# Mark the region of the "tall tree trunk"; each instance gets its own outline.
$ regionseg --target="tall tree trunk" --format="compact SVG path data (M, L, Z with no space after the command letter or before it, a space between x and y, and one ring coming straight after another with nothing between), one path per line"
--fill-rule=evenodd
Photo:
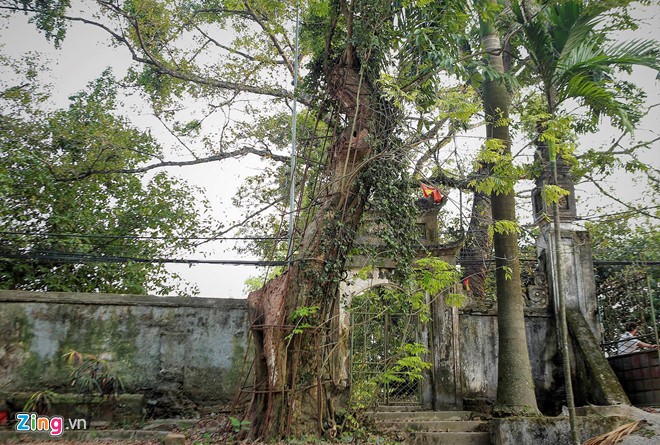
M491 200L489 195L475 190L473 200L470 221L465 241L459 256L459 262L463 271L463 283L467 285L469 294L475 303L483 303L486 298L486 291L485 286L488 269L488 260L490 256L492 247L492 239L490 235L490 229L492 222Z
M333 399L347 388L347 383L332 373L337 368L332 361L346 359L333 355L339 331L333 323L339 310L338 289L347 254L355 238L370 186L361 176L377 144L386 144L392 131L392 114L387 112L387 106L374 92L371 81L362 75L353 52L347 52L347 56L329 69L326 75L329 95L335 99L346 121L346 127L331 145L327 171L327 184L322 194L322 206L306 228L296 260L285 274L271 281L248 297L249 312L255 346L254 395L247 415L251 425L251 438L279 439L286 433L333 432ZM308 315L302 319L291 316L301 308L308 308ZM297 323L303 322L311 327L294 330Z
M503 232L495 230L493 241L496 259L496 277L498 308L498 326L499 342L497 398L495 412L501 416L513 415L538 414L538 410L527 346L520 275L520 270L517 233L513 230ZM509 114L508 110L509 100L505 84L502 79L485 80L483 96L487 125L487 138L502 141L502 156L510 156L511 152L508 122ZM491 67L499 73L504 74L500 40L494 27L491 23L481 20L481 42ZM503 221L516 222L515 203L515 194L511 183L511 188L504 192L493 191L491 195L492 213L494 224ZM474 0L478 7L488 3L495 5L495 0Z

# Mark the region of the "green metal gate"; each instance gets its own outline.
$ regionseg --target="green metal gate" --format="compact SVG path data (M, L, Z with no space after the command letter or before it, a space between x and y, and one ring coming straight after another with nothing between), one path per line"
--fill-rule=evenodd
M416 406L422 404L422 387L420 379L411 375L401 361L407 350L419 343L419 317L411 307L401 302L394 302L389 298L391 290L386 286L379 286L354 297L351 306L351 374L352 388L360 388L369 387L375 396L374 402L379 405L409 405Z

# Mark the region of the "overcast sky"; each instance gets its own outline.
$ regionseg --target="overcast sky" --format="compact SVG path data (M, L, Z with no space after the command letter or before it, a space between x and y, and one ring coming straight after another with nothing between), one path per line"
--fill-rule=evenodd
M130 62L127 52L121 48L108 48L106 35L95 28L79 24L71 26L60 50L56 50L28 24L25 16L15 15L0 32L0 41L4 46L4 52L10 56L19 57L28 52L41 52L53 61L50 81L54 87L56 106L67 106L67 97L83 88L86 83L96 78L107 66L111 66L116 76L120 77L125 74ZM238 218L238 212L232 207L230 200L245 176L257 173L260 167L257 159L246 158L239 161L231 160L202 167L175 168L171 173L205 189L218 218L228 222ZM192 267L176 265L171 267L189 280L198 284L202 296L241 298L245 296L243 283L248 276L257 274L253 267L242 266L200 265ZM653 38L660 40L660 6L644 9L640 17L643 21L641 30L624 38ZM598 205L606 203L592 187L578 187L579 214L586 215L595 213ZM649 97L648 104L660 104L660 89L652 71L644 69L635 72L635 80L643 86ZM635 135L638 140L648 140L660 134L660 107L655 107ZM203 258L205 252L208 259L238 258L231 245L216 244L208 250L192 257ZM639 192L639 185L634 185L634 178L618 175L609 179L609 185L618 189L626 189L629 196ZM151 127L160 134L165 133L155 119L145 111L138 111L132 118L143 127ZM582 137L582 144L599 145L612 139L616 135L610 131L602 131L595 135ZM643 159L660 169L660 143L644 154ZM619 208L612 203L612 212ZM455 208L457 195L453 194Z

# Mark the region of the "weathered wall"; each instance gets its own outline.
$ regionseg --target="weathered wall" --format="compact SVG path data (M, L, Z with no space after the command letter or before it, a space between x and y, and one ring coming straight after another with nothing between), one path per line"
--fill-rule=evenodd
M240 384L239 380L247 343L248 326L246 300L139 296L130 295L48 293L0 291L0 387L6 392L31 391L47 389L64 389L70 381L69 372L61 356L71 350L107 358L124 381L127 392L163 392L175 390L194 401L212 401L225 402L231 400Z
M496 395L498 372L498 332L496 307L489 310L472 310L467 308L459 313L461 379L464 400L494 400ZM558 360L556 332L554 319L544 310L528 310L525 313L528 348L537 397L542 409L551 413L556 409L552 400L561 374L561 364Z
M597 340L600 341L600 332L598 328L596 294L591 245L588 232L581 230L571 223L562 223L560 249L562 284L564 288L564 296L566 308L580 310ZM548 281L555 309L555 313L559 313L558 308L558 299L556 291L558 285L557 274L556 257L553 253L555 249L554 226L550 224L543 227L541 233L537 240L537 254L545 257L547 264Z
M109 360L122 378L129 393L165 392L174 390L194 401L229 402L244 382L240 380L248 339L247 305L245 300L161 297L121 295L47 293L0 291L0 387L5 392L29 392L45 389L65 390L70 380L62 355L71 350L103 356ZM424 404L440 409L449 406L461 407L464 401L479 403L494 400L496 395L498 343L496 308L469 304L460 310L439 306L433 312L433 328L422 337L428 342L434 367L429 383L435 396L426 395ZM526 297L526 324L529 353L540 407L547 413L554 413L561 405L560 391L563 378L557 347L556 325L548 295L535 288ZM369 280L355 279L344 285L344 304L350 304L350 295L361 292L367 287L388 282L379 269L374 269ZM342 314L342 328L348 329L348 314ZM344 373L348 379L349 363L343 363Z
M545 445L571 444L571 433L568 416L560 416L558 417L516 417L501 419L492 419L491 424L491 444L496 445L524 444ZM631 422L631 418L616 413L612 415L593 406L588 415L578 415L576 422L577 432L581 443L591 438L610 432L623 425Z

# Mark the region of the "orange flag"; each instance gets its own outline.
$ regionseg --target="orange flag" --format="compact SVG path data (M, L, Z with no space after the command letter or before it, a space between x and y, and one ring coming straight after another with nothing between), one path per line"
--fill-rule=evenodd
M424 197L428 198L428 197L432 196L433 198L434 203L441 203L444 197L444 196L440 191L438 188L429 186L421 182L420 181L420 186L423 192Z

